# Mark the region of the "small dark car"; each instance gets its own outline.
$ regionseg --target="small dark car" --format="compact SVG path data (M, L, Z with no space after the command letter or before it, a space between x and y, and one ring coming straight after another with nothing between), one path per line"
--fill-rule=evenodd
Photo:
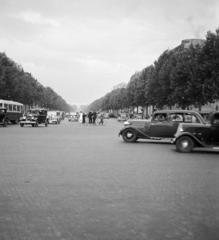
M132 120L128 121L129 124L122 129L121 129L119 133L122 137L125 142L135 142L139 139L161 140L165 140L172 141L177 130L179 123L192 123L205 124L204 120L198 112L186 110L160 110L162 111L157 111L153 113L151 120L136 120L132 121Z
M7 109L5 108L0 108L0 125L2 125L4 127L8 126L7 125L7 118L6 113L7 115Z
M214 150L219 150L219 112L216 112L211 114L210 119L210 123L201 125L202 126L195 124L180 124L176 133L174 142L176 146L177 151L185 153L191 152L196 147Z
M25 125L32 125L32 127L36 127L40 124L44 124L47 128L48 124L47 109L31 109L27 114L20 119L20 126L23 127Z

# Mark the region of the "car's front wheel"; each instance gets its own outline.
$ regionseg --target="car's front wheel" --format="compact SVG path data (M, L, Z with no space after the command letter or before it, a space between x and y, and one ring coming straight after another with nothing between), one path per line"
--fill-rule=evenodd
M137 135L135 130L131 129L126 129L128 130L123 131L122 136L124 141L127 142L136 142L137 138Z
M195 144L193 139L191 137L187 136L183 136L181 137L178 139L177 139L176 143L176 147L177 151L185 153L188 153L192 151L194 147Z

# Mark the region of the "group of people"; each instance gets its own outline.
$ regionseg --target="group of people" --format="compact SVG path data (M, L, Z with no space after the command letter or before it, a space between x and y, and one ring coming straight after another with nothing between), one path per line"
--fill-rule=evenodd
M82 122L80 123L85 124L86 122L86 116L88 119L88 123L91 124L95 125L97 123L97 119L98 119L98 123L99 125L103 125L104 121L103 119L104 119L103 115L102 113L98 114L97 112L93 111L95 112L92 112L91 111L87 114L83 112L80 113L79 122Z

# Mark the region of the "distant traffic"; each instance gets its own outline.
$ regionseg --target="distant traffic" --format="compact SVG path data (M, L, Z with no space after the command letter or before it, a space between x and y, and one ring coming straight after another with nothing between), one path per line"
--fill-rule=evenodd
M73 112L65 113L64 111L54 110L50 110L43 108L31 108L26 111L23 104L18 102L0 99L0 123L4 128L10 124L18 124L22 127L27 126L38 127L39 125L47 127L50 124L59 125L65 118L69 122L77 122L83 125L105 125L105 119L114 118L123 123L123 127L119 132L125 142L131 143L139 140L140 139L145 139L150 141L161 142L165 141L176 145L176 150L180 152L187 153L192 151L197 148L200 148L208 150L219 150L219 112L208 113L203 115L196 111L175 109L177 110L165 110L155 111L148 119L143 119L137 114L120 113L117 117L112 113L100 111L98 112Z

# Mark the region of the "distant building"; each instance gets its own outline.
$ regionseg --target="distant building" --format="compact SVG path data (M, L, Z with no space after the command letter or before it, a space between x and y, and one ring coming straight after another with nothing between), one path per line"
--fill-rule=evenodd
M113 90L121 88L125 88L126 87L126 83L123 82L118 84L114 86L113 85Z

